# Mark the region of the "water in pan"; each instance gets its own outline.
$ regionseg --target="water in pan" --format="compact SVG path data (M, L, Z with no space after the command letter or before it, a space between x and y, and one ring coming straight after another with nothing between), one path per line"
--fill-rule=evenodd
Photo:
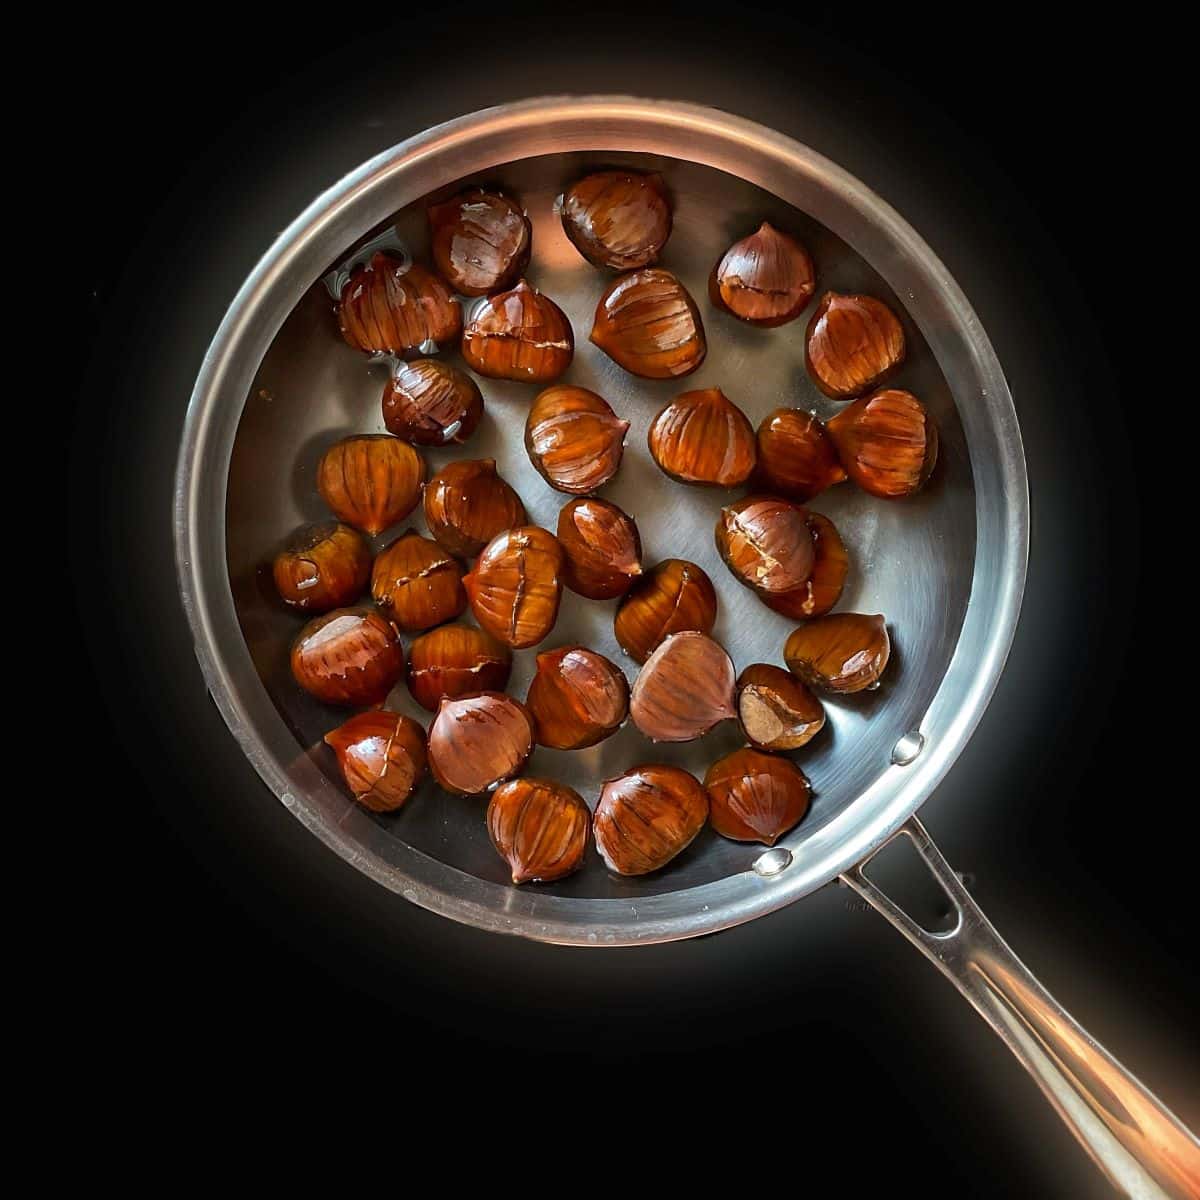
M723 568L712 539L718 510L731 494L675 484L659 472L646 451L646 430L659 407L683 390L718 385L755 423L777 406L799 406L826 417L841 408L814 388L804 369L803 335L809 313L777 330L757 330L714 310L707 298L707 275L724 248L766 219L799 237L814 255L819 290L864 291L888 301L903 319L910 352L894 382L919 394L940 424L940 462L925 492L905 502L878 501L846 483L820 495L811 506L834 520L851 553L851 573L838 610L885 613L893 638L893 658L879 691L826 701L828 724L814 742L793 755L814 783L813 810L782 842L801 861L806 841L890 766L895 741L919 724L952 654L966 607L975 540L974 496L964 436L945 380L902 303L858 254L811 219L753 185L700 165L633 155L564 155L512 163L444 189L437 198L467 184L494 183L521 197L534 227L534 252L527 278L564 308L576 333L576 357L563 381L595 389L631 424L620 473L601 493L636 517L648 565L669 556L692 559L710 573L721 604L714 635L727 647L739 671L754 661L781 663L783 642L794 623L771 612ZM287 535L299 524L328 517L314 486L316 462L329 443L350 433L383 431L380 401L388 369L343 344L325 283L317 279L277 336L261 367L243 413L231 463L227 513L228 564L241 626L260 677L299 745L331 781L320 799L335 822L353 811L322 736L349 714L319 704L293 684L287 652L302 620L282 608L270 583L269 562ZM700 370L683 381L646 381L628 375L587 341L596 302L613 275L588 266L563 233L553 205L562 188L587 170L612 164L661 170L674 196L675 226L660 263L680 276L701 308L710 350ZM385 855L391 838L482 879L504 882L506 868L489 843L483 819L486 799L451 797L427 781L399 814L373 818L384 835L372 847ZM490 457L519 492L533 521L553 530L566 496L551 489L529 463L522 439L534 387L481 379L488 414L465 446L424 452L431 473L453 459ZM600 782L639 762L660 761L682 765L701 777L714 759L743 743L734 723L728 722L694 744L652 745L630 724L596 748L572 753L536 749L527 773L563 780L594 806ZM749 870L763 847L729 842L707 830L665 870L637 880L611 876L592 850L584 871L545 889L567 897L633 897L677 890ZM557 626L540 649L582 643L621 663L632 682L638 666L622 654L612 634L614 602L590 602L565 591ZM420 261L429 261L423 203L399 211L392 226L362 238L393 237ZM523 699L538 650L517 652L509 691ZM388 706L429 723L402 683ZM425 533L420 506L407 523L375 540L379 549L408 524Z

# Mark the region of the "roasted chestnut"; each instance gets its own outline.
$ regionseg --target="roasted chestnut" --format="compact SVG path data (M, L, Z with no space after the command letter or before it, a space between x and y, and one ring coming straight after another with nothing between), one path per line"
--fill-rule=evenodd
M476 429L484 413L483 398L477 385L465 372L439 360L425 358L410 362L399 361L384 390L382 408L384 424L391 433L405 441L428 446L441 446L465 441Z
M624 271L655 263L671 232L673 215L660 175L618 170L591 173L565 191L561 199L561 219L565 234L584 257L595 266Z
M745 669L737 679L735 696L738 718L747 740L759 749L777 751L794 750L808 743L825 726L825 712L820 702L799 679L781 668L766 664L753 664Z
M618 607L614 620L614 630L617 641L628 654L641 664L671 634L692 629L706 634L712 630L717 615L717 596L711 581L705 572L694 563L678 559L668 559L658 564L632 587Z
M825 292L808 325L806 339L806 361L809 372L819 389L833 399L844 400L858 396L871 389L905 358L905 338L901 324L889 307L873 297Z
M635 767L603 784L594 816L593 825L596 846L609 869L621 875L642 875L662 868L687 847L702 829L708 816L708 799L706 791L692 775L678 767L659 764L649 764Z
M654 741L687 741L702 736L722 720L736 716L734 704L734 668L729 656L719 644L702 632L688 631L671 635L654 651L641 668L631 693L630 714L639 730Z
M355 707L366 707L381 704L404 671L404 654L396 629L377 610L365 608L342 608L316 618L304 626L293 644L290 658L293 677L306 691L325 703Z
M581 387L561 385L544 390L535 400L527 417L525 442L531 461L548 483L557 490L578 495L594 491L606 483L616 474L621 461L624 438L630 423L616 417L610 406L597 394Z
M488 833L498 853L509 864L513 884L553 881L569 875L582 865L587 845L591 816L586 804L573 789L554 781L529 778L522 778L502 784L493 793L486 814Z
M811 793L809 782L801 770L787 759L750 748L742 748L723 757L711 765L703 781L708 795L712 827L722 836L737 841L755 841L770 846L783 834L795 826L808 811Z
M923 404L912 393L897 389L886 389L857 400L831 419L828 428L846 471L852 481L868 493L882 498L893 499L912 495L924 485L936 462L939 442L936 425Z
M465 558L475 558L490 540L502 531L524 523L526 518L524 506L514 489L498 475L494 459L461 461L448 464L430 480L424 491L424 513L429 530L435 539L452 554Z
M468 296L479 296L507 288L517 281L529 260L532 236L530 222L518 204L504 194L469 188L448 200L428 207L432 255L436 268L458 293Z
M557 536L564 553L564 583L571 590L587 598L601 600L624 595L641 574L641 541L635 522L617 506L607 501L593 498L579 498L568 502L560 511L557 527Z
M833 523L822 514L807 511L806 522L812 538L813 552L813 564L809 578L801 587L792 592L772 593L760 592L759 596L769 608L793 619L800 620L823 615L832 609L840 597L848 571L849 561L845 546Z
M750 496L724 507L719 515L715 531L716 546L730 571L740 583L760 593L777 594L793 592L809 580L814 560L814 548L804 509L793 501L771 496Z
M384 710L356 714L338 728L325 735L324 740L334 751L346 783L358 802L376 813L399 810L414 790L426 770L425 732L419 724L408 717Z
M472 610L481 627L513 649L527 648L543 640L554 626L561 597L563 554L556 537L537 526L521 526L501 532L487 545L464 583Z
M673 478L685 483L730 488L741 486L750 476L756 464L755 432L744 413L716 387L682 393L658 412L648 430L648 444L651 455L662 470Z
M846 472L839 459L836 447L816 414L793 408L778 408L765 418L757 430L757 469L756 482L759 490L803 502L846 478Z
M655 268L646 268L620 276L606 289L597 306L590 340L627 371L640 377L658 379L677 378L695 371L703 362L707 349L701 317L693 299L679 280L669 272Z
M281 599L293 609L316 614L352 603L362 594L371 571L371 551L363 536L347 525L332 521L307 526L295 533L273 562L273 579Z
M799 242L764 221L755 233L733 244L715 266L709 281L710 298L714 305L749 323L763 327L779 326L796 319L807 305L815 290L815 276L811 256Z
M574 353L573 333L568 318L555 303L522 280L514 289L481 301L463 331L462 356L476 372L487 377L547 384L560 376L570 364Z
M455 624L440 626L414 639L409 648L407 682L410 693L420 706L434 712L443 698L455 699L482 691L501 691L507 686L513 658L508 648L485 632L473 627Z
M537 669L529 688L526 704L535 721L536 739L541 745L560 750L576 750L596 745L618 729L628 715L629 689L624 673L604 656L580 646L567 646L537 655Z
M875 686L887 664L890 654L890 642L884 616L852 613L840 613L820 617L807 622L794 630L785 643L784 657L790 671L812 687L835 694L851 694Z
M436 347L456 340L462 329L462 309L442 280L426 268L381 252L353 271L341 291L338 316L342 335L349 345L367 353L405 355L417 352L428 354Z
M377 556L372 569L371 591L375 603L403 632L419 632L453 619L465 611L467 599L462 580L463 573L460 564L437 543L408 529Z
M533 725L531 717L520 702L502 693L487 691L456 699L443 699L428 732L428 762L434 778L447 791L465 795L479 794L518 774L523 768L533 748Z
M375 536L411 513L421 495L421 486L425 476L425 463L420 454L410 446L389 435L361 435L346 438L330 447L321 458L317 470L317 488L324 502L341 521Z

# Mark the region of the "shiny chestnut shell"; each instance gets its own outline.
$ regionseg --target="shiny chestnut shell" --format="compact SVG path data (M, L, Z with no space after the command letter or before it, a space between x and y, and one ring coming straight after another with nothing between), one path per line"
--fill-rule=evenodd
M729 656L719 644L702 632L687 631L667 637L642 666L631 692L630 714L635 724L644 735L658 742L688 741L702 736L723 720L737 716L734 701L735 672Z
M404 654L397 632L390 622L372 608L342 608L318 617L306 624L293 643L290 659L293 676L306 691L325 703L353 707L366 707L381 704L404 671Z
M565 372L574 355L574 337L568 318L555 303L522 280L515 288L480 301L463 331L462 356L476 372L487 377L534 383L549 383Z
M467 602L461 565L439 544L409 529L376 556L372 571L371 591L375 604L404 632L419 632L453 619L466 610Z
M813 540L807 522L807 513L800 505L780 497L751 495L721 509L715 529L715 544L731 573L743 585L761 593L778 594L793 592L806 583L811 574L814 558Z
M382 411L384 423L389 432L402 440L425 446L441 446L465 441L477 429L484 412L484 402L478 386L466 373L445 362L429 358L398 363L383 392Z
M775 751L791 751L805 745L823 728L826 718L823 706L802 681L784 669L768 664L752 664L743 671L736 681L735 700L739 722L748 741L759 749Z
M375 536L406 517L418 503L426 470L424 459L410 446L389 435L361 435L346 438L334 444L322 456L317 469L317 488L324 502L340 520Z
M482 691L504 691L511 673L512 657L510 649L486 632L470 626L455 624L440 626L414 639L409 648L407 675L408 688L416 702L429 711L436 711L442 698L455 699Z
M457 340L462 328L462 308L442 280L426 268L380 251L352 272L341 291L338 313L341 332L348 345L367 353L405 355L419 351L429 354L433 344L442 345Z
M430 206L427 211L430 226L432 258L441 276L460 294L475 297L510 287L519 279L529 260L532 240L531 225L525 213L515 201L501 193L469 188L445 201Z
M359 713L325 736L324 740L335 752L344 780L358 802L374 812L396 811L407 801L424 774L426 767L425 731L419 724L408 717L384 710Z
M627 371L642 378L663 379L682 377L696 370L704 360L707 348L703 326L698 308L682 283L670 272L655 268L646 268L620 276L606 289L597 306L590 340Z
M733 840L759 842L770 846L802 819L810 807L811 787L804 773L788 759L749 748L741 748L712 763L703 781L708 795L711 824L718 834Z
M717 596L711 580L699 566L686 560L668 559L658 564L638 581L624 597L615 614L614 629L616 639L626 653L640 663L644 662L668 635L688 630L710 633L715 623L717 611Z
M520 702L502 693L487 691L470 696L443 700L430 726L428 740L428 759L431 772L441 787L448 791L464 795L483 793L498 783L517 775L523 768L533 748L533 721Z
M595 266L625 271L655 263L671 232L673 213L660 175L620 170L590 173L566 190L561 199L560 214L564 232L586 260Z
M763 327L775 327L797 319L815 292L816 281L812 260L807 250L795 239L764 221L756 232L734 243L717 263L710 277L709 292L713 305L746 322Z
M839 613L816 618L800 626L786 639L784 657L790 671L813 688L837 694L852 694L874 686L887 665L890 654L890 642L884 616L852 613Z
M617 730L628 715L629 687L623 672L603 655L581 646L566 646L537 655L535 674L528 691L526 705L534 719L538 744L561 750L578 750L598 744Z
M300 611L317 614L350 604L363 594L371 568L371 551L362 535L347 525L332 521L307 526L296 532L273 561L273 579L281 599L290 607Z
M579 498L569 502L560 510L556 533L564 554L564 583L569 589L587 598L601 600L624 595L641 575L641 540L635 521L614 504L595 498Z
M430 480L424 491L424 513L429 530L435 539L451 553L463 558L475 558L491 539L504 530L525 523L525 509L516 491L497 473L494 459L458 461L448 464Z
M924 405L911 393L898 389L886 389L857 400L831 419L828 428L846 471L853 482L872 495L887 499L902 498L916 493L929 478L937 459L939 441L937 427Z
M593 832L597 848L609 869L622 875L642 875L662 868L692 843L709 817L707 792L690 773L677 767L660 764L648 764L635 767L603 784L593 819Z
M650 453L661 470L678 481L696 485L733 488L745 483L752 473L756 462L755 431L744 413L717 388L707 388L683 393L660 409L649 427L648 444Z
M576 386L558 385L545 390L535 399L528 415L525 432L526 449L535 467L551 486L562 492L579 495L597 490L615 475L621 462L624 439L630 423L617 417L605 400L594 392Z
M847 477L836 448L819 418L814 413L792 408L778 408L768 415L759 426L756 435L757 454L756 485L760 491L804 502Z
M833 522L823 515L809 510L806 515L806 523L812 538L813 552L813 564L809 578L801 587L792 592L776 593L759 592L759 597L771 609L793 619L802 620L822 615L830 611L840 598L849 569L848 552Z
M554 626L561 597L563 554L556 537L537 526L520 526L500 533L487 545L464 583L472 610L480 626L499 640L515 649L530 647L543 640Z
M522 778L501 784L492 795L486 814L487 829L494 847L509 866L513 884L550 881L562 878L579 869L584 860L592 816L585 802L573 789L552 780Z
M833 399L844 400L858 396L871 389L904 360L906 351L903 328L892 310L881 301L866 295L825 292L809 323L806 336L806 363L809 373L820 390Z

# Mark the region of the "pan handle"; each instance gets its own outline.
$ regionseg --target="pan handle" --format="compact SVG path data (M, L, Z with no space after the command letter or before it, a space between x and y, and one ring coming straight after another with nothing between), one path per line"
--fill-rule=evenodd
M840 878L887 919L960 990L1035 1079L1050 1103L1116 1188L1130 1197L1166 1197L1193 1200L1200 1195L1200 1142L1146 1087L1089 1036L1041 985L996 932L920 824L914 816L891 836L907 836L953 905L956 921L951 929L937 934L920 926L864 874L864 868L879 848Z

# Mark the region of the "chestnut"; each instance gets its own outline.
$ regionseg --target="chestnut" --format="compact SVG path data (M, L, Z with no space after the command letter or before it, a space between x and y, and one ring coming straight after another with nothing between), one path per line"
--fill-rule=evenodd
M760 491L806 502L825 489L846 479L846 472L839 459L837 450L825 427L815 414L792 408L778 408L766 417L757 429L757 484Z
M763 327L775 327L796 319L807 305L815 290L815 277L812 259L802 244L764 221L756 232L734 243L716 264L709 281L710 299L715 306L746 322Z
M632 587L618 607L614 620L614 630L617 641L628 655L641 663L671 634L687 630L709 633L715 623L717 611L717 596L711 580L699 566L686 560L668 559L658 564Z
M429 530L435 539L452 554L465 558L475 558L491 539L504 530L525 523L525 509L516 491L497 473L494 459L458 461L448 464L430 480L424 491L424 513Z
M911 393L898 389L884 389L856 401L830 420L828 428L846 471L853 482L872 495L887 499L902 498L916 493L929 478L937 459L939 441L937 427L922 403Z
M580 498L568 502L560 511L556 533L564 554L564 583L569 589L587 598L601 600L624 595L642 573L640 536L635 522L616 505L602 499Z
M407 679L409 691L419 705L434 712L443 698L455 699L482 691L501 691L507 686L513 658L509 648L482 630L468 626L455 624L440 626L414 639L409 648Z
M881 301L866 295L825 292L808 325L806 339L806 362L809 373L820 390L835 400L851 399L871 389L904 360L905 340L902 326L892 310Z
M437 543L409 529L377 555L372 571L371 588L375 604L404 632L419 632L453 619L466 610L467 598L462 582L463 574L460 564Z
M420 497L426 469L424 459L410 446L389 435L362 435L345 438L331 446L322 457L317 467L317 488L324 502L340 520L375 536L401 520L411 512Z
M563 554L556 537L537 526L520 526L500 533L485 547L473 570L463 581L472 610L481 627L513 649L527 648L543 640L554 626L561 597Z
M756 453L754 429L742 411L727 398L719 388L706 388L681 394L658 412L648 430L648 446L654 461L669 476L683 483L728 488L740 486L749 478L755 467Z
M683 285L672 273L656 268L645 268L620 276L606 289L597 306L590 340L629 373L645 378L662 379L682 377L696 370L704 360L707 347L699 310Z
M550 780L523 778L501 784L494 792L487 808L486 821L489 836L499 855L509 864L513 885L529 882L547 882L565 877L578 869L583 863L591 820L590 810L577 792L563 784Z
M481 301L462 333L462 356L476 372L487 377L547 384L560 376L571 363L574 351L574 337L568 318L554 302L521 280L514 289Z
M477 384L464 372L440 360L426 358L411 362L399 361L383 392L382 409L384 423L389 432L402 440L425 446L441 446L465 441L477 429L484 412L483 398Z
M766 664L753 664L745 669L737 679L735 700L739 722L748 741L761 750L790 751L807 744L824 726L826 717L822 704L799 679L781 668Z
M564 231L571 242L591 265L623 271L650 265L656 261L672 230L672 212L661 176L624 170L593 172L567 189L561 199L560 214Z
M404 654L396 629L377 610L364 608L341 608L316 618L305 625L293 643L290 659L293 676L306 691L324 703L354 707L366 707L381 704L404 671Z
M534 719L538 744L554 749L573 750L588 748L607 738L619 728L628 714L629 688L624 673L604 656L581 646L567 646L537 655L536 672L528 690L526 705Z
M811 573L807 581L795 591L780 593L759 592L759 597L769 608L792 619L801 620L823 615L831 610L840 598L848 571L849 561L845 546L834 524L822 514L808 510L805 520L811 536L814 556Z
M384 710L359 713L323 738L334 751L345 781L358 802L374 812L388 812L398 810L411 795L426 770L425 732L419 724L408 717Z
M718 834L732 840L760 842L768 846L774 845L780 836L795 826L809 810L811 791L809 781L801 770L787 759L750 748L741 748L712 763L706 774L704 784L708 795L711 824Z
M353 271L341 291L338 314L341 332L348 345L367 353L405 355L415 352L429 353L434 345L443 345L457 339L462 329L462 309L442 280L426 268L380 251Z
M807 622L794 630L785 643L784 658L790 671L812 687L835 694L851 694L875 686L887 664L890 654L890 642L884 616L852 613L840 613L823 616Z
M719 644L705 634L693 630L670 635L651 655L639 672L631 693L630 714L639 730L654 741L687 741L700 737L721 721L737 716L734 704L734 668L729 656Z
M431 252L435 266L445 280L460 294L475 297L508 288L517 281L529 261L532 237L531 225L525 213L517 203L503 194L476 188L466 190L443 202L429 206L427 211L431 235Z
M706 791L690 773L678 767L660 764L648 764L635 767L603 784L593 819L593 830L597 849L610 870L625 876L641 875L660 869L685 849L703 828L708 816L708 799Z
M533 722L526 709L519 701L500 692L484 691L476 694L455 699L443 699L430 726L428 740L428 759L431 773L443 789L467 796L480 793L520 773L533 749Z
M563 492L579 495L594 491L609 481L618 471L629 422L618 418L604 399L595 393L581 387L560 385L544 390L535 400L528 415L525 433L526 448L535 467L552 487Z
M793 592L802 586L810 576L814 560L813 542L806 519L808 513L799 505L783 498L767 496L749 496L724 507L719 515L715 531L716 546L730 571L740 583L760 593L777 594Z
M311 613L320 613L352 603L362 594L371 570L371 551L363 536L347 525L332 521L307 526L295 533L273 562L273 579L281 599L292 608Z

